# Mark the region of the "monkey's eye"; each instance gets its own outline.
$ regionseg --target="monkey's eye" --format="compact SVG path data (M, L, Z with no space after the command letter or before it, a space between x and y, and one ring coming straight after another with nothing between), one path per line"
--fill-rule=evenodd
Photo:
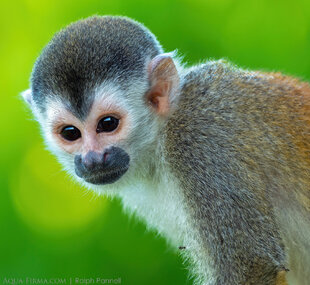
M99 122L97 126L96 132L98 133L105 132L111 132L115 130L118 127L119 123L119 119L116 118L111 116L107 116L107 117L102 118Z
M73 126L67 126L63 128L60 134L63 138L69 141L74 141L81 137L81 133L80 130Z

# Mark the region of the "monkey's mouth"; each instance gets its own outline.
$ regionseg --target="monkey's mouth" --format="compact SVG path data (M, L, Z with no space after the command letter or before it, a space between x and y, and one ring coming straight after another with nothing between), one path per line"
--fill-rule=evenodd
M88 176L81 177L85 180L85 181L92 184L97 185L111 184L115 182L119 179L125 174L129 167L129 164L128 166L116 169L117 170L109 171L104 171Z

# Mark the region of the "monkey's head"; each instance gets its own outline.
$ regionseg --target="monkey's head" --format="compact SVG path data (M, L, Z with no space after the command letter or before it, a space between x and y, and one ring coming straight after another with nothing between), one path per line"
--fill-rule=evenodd
M105 16L107 17L93 17L73 23L55 35L36 61L31 78L31 88L23 93L23 97L29 104L41 126L43 135L50 150L56 155L67 171L73 174L79 181L97 185L113 183L122 177L134 172L153 155L154 148L161 125L169 115L174 105L179 83L178 73L171 55L165 54L154 36L143 26L127 18Z

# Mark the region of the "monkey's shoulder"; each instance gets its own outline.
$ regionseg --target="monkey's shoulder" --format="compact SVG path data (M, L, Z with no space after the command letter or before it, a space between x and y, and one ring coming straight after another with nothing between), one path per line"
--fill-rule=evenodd
M190 69L185 75L182 81L182 86L179 98L179 102L176 115L191 113L193 117L203 117L211 113L221 116L224 114L230 114L230 119L236 118L241 114L247 114L247 119L258 118L262 120L268 118L271 120L281 120L280 116L275 118L274 114L279 113L283 113L282 120L286 116L292 116L299 120L310 121L310 85L295 78L283 75L280 73L271 73L256 71L251 71L240 68L223 60L219 60L196 66Z
M303 82L296 78L284 75L279 72L276 73L270 72L253 71L240 68L233 64L225 60L221 59L216 61L210 61L206 63L192 67L186 74L183 79L182 91L180 98L182 100L190 99L188 100L197 99L201 96L209 95L208 100L215 96L224 98L228 96L231 100L233 96L234 98L243 101L247 98L269 97L271 93L273 98L278 97L285 98L288 94L289 97L301 95L306 99L310 97L310 87L309 83Z
M308 83L301 82L297 79L285 76L279 73L268 73L244 70L224 61L214 61L194 67L184 76L178 106L168 121L166 130L167 134L166 147L171 159L177 164L182 166L183 172L198 168L196 162L203 164L199 168L205 173L209 173L213 169L212 175L222 172L234 161L236 170L246 160L247 164L254 163L265 166L270 164L269 160L277 161L280 155L284 161L289 161L297 167L301 161L306 164L310 163L309 157L310 145L310 88ZM243 162L235 157L242 157ZM247 152L247 160L243 153ZM273 165L273 169L279 166ZM268 156L263 154L268 152Z

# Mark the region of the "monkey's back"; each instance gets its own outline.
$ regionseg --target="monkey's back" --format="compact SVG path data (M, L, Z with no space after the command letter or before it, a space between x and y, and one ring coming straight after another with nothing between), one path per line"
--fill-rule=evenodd
M289 204L296 202L302 205L305 210L310 211L310 86L306 83L302 83L297 80L277 74L246 71L222 61L208 63L194 68L187 73L185 77L178 108L168 122L166 147L169 154L168 160L175 161L178 166L174 171L189 180L195 180L193 169L198 170L204 178L207 192L208 187L217 187L223 185L237 189L247 189L251 191L258 191L261 195L272 198L276 201L279 196Z
M286 254L289 261L288 281L297 284L306 284L310 277L309 267L310 263L310 95L310 85L281 75L247 71L239 69L222 61L205 64L192 69L185 75L178 107L168 121L166 131L165 151L171 171L177 178L184 195L193 224L197 224L200 237L207 245L206 252L213 252L215 267L220 273L219 277L225 284L234 277L240 284L246 280L251 284L255 284L271 268L256 266L256 273L247 274L241 270L253 262L257 256L267 264L286 264ZM235 269L227 273L222 269L227 259L236 264L225 264L229 268ZM222 256L230 256L235 248L240 248L237 256L226 259ZM282 238L286 248L281 246ZM239 279L240 275L244 278L242 282Z

